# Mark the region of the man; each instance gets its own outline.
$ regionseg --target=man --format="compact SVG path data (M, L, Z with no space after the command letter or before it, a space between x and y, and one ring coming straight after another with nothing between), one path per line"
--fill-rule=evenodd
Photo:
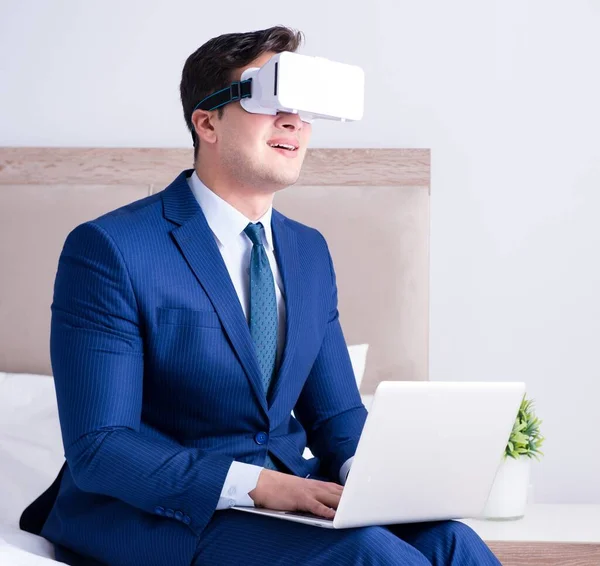
M234 504L307 511L332 519L366 418L339 321L335 272L326 243L320 232L287 218L272 208L273 193L297 182L312 128L295 114L249 114L235 101L213 110L198 109L199 101L239 79L244 68L260 66L277 52L297 50L303 35L281 26L255 32L223 35L206 43L187 59L182 73L181 93L184 115L194 142L194 168L182 172L165 190L76 227L67 237L59 261L52 306L51 353L66 461L54 485L23 513L21 528L41 534L56 545L58 559L70 564L157 565L300 564L304 565L499 564L479 537L462 523L452 521L339 530L322 529L228 509ZM316 457L308 461L301 457L307 444Z

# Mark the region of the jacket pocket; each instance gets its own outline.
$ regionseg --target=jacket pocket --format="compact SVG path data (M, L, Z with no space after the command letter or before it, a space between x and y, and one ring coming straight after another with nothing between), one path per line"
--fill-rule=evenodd
M216 311L212 310L179 309L159 307L157 310L157 319L158 325L196 326L201 327L221 328L221 323Z

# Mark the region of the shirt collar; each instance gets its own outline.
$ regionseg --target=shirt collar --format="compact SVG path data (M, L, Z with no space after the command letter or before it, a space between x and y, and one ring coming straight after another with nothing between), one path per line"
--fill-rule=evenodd
M226 247L236 242L246 227L251 221L242 213L207 187L200 179L195 170L188 179L188 183L204 214L211 229L222 245ZM272 252L274 248L271 225L272 207L270 206L263 216L256 221L263 225L267 248Z

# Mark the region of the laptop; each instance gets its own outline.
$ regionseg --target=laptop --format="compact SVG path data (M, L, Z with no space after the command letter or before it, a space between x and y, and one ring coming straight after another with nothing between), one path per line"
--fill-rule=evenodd
M367 526L481 517L515 421L526 387L524 382L461 382L383 381L377 386L334 519L328 519L306 512L235 506L230 509L326 528L340 529Z

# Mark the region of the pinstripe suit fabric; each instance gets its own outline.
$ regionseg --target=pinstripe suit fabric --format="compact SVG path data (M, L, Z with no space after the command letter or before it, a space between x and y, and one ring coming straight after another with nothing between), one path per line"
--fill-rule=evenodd
M274 211L272 225L276 256L284 284L287 315L285 348L269 400L264 392L260 367L244 313L213 236L186 180L193 170L183 171L165 190L80 225L68 234L59 259L52 305L50 348L66 462L55 484L23 513L20 525L28 531L40 527L43 536L57 545L57 558L71 564L101 564L136 566L240 563L247 551L237 544L263 535L258 522L252 523L240 512L215 510L229 466L235 460L263 466L268 451L292 474L303 477L309 474L336 480L342 463L354 454L366 416L355 381L338 315L335 273L323 235ZM285 546L291 523L273 520L259 555L271 562L268 540L274 541L273 552ZM307 533L305 553L285 560L314 565L309 549L319 532ZM226 542L224 552L237 548L234 554L219 556L212 543L219 537ZM301 457L306 444L316 457L309 461ZM361 545L355 541L344 552L349 553ZM235 530L235 546L226 537Z
M466 525L457 521L442 521L401 525L364 527L348 529L324 529L278 519L230 510L218 512L208 526L199 544L194 566L243 564L247 566L287 566L291 564L309 566L500 566L499 561L475 532Z

